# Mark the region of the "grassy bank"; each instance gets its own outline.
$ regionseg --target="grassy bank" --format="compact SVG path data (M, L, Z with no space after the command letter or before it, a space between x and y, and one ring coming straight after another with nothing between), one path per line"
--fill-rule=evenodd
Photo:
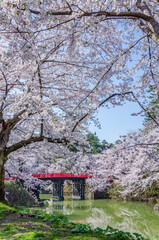
M145 190L141 190L141 189L135 191L135 196L134 198L134 193L128 195L123 197L122 195L121 197L121 193L123 190L124 189L119 186L121 185L118 185L112 188L108 189L107 193L111 199L116 199L121 200L125 199L128 200L143 201L152 202L156 203L159 202L159 182L154 182L151 186L147 186Z
M92 230L90 226L86 224L82 224L70 223L67 218L62 216L58 217L53 215L45 214L39 211L37 212L32 212L26 208L12 207L6 204L0 203L0 240L20 240L24 239L29 240L56 240L60 239L83 240L96 240L100 239L113 240L123 239L121 240L149 240L148 238L144 238L139 234L135 234L131 235L130 233L121 231L117 229L114 229L108 226L105 230L98 228Z

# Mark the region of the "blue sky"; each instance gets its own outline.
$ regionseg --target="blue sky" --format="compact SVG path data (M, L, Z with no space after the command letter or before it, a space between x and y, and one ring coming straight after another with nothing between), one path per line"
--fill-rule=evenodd
M133 102L127 102L122 106L118 106L114 108L106 109L108 108L103 107L99 109L95 116L97 116L101 125L101 129L95 127L94 123L91 123L90 128L89 128L92 133L96 132L96 133L100 140L104 139L108 142L114 142L118 139L120 139L120 136L126 134L130 131L137 130L143 127L143 125L144 117L140 116L131 116L132 113L137 113L141 111L141 109L137 103Z

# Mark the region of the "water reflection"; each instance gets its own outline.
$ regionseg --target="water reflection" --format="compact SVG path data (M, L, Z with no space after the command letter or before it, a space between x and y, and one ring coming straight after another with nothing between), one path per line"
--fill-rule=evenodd
M49 206L45 210L50 213L54 213L59 215L63 215L67 216L70 221L84 223L89 223L93 228L100 227L104 229L109 225L115 228L118 228L124 231L135 232L142 233L146 237L154 238L159 240L159 217L158 212L153 212L153 206L146 203L136 202L129 202L109 200L82 201L53 202L52 203L50 199Z
M59 215L67 215L68 219L69 217L70 216L76 214L76 212L81 212L91 211L92 206L92 202L90 201L52 201L52 199L51 199L47 201L48 205L45 210L48 213L55 213ZM80 222L82 219L79 219L79 223Z

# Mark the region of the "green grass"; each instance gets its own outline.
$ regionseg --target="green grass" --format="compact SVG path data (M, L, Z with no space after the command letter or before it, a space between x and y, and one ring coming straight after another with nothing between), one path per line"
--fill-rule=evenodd
M8 205L4 204L0 202L0 220L4 218L3 217L7 216L9 213L10 215L10 213L15 211L15 208L11 207Z
M15 208L0 202L0 214L4 211L11 210L15 210Z
M43 199L47 200L52 198L52 194L40 194L40 199L43 200Z
M1 215L0 224L0 240L51 240L67 239L74 240L108 240L150 240L145 238L144 238L139 234L134 234L132 235L128 232L123 232L117 229L114 229L108 226L105 230L99 228L93 229L87 224L73 223L69 222L67 218L63 216L57 216L53 215L45 214L41 211L33 212L30 214L30 210L26 208L15 207L13 208L7 205L0 203L0 217ZM3 215L5 210L8 211L9 209L8 215Z

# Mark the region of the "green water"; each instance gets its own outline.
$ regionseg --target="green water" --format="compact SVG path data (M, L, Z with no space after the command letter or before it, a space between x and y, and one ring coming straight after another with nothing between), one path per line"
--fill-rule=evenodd
M147 203L135 202L129 202L110 200L94 200L88 201L81 201L53 202L50 206L46 208L46 211L58 215L63 215L67 217L70 221L82 223L88 223L94 228L99 227L105 229L107 225L126 231L133 233L134 232L140 233L146 237L159 240L159 212L153 210L153 205L148 205Z

